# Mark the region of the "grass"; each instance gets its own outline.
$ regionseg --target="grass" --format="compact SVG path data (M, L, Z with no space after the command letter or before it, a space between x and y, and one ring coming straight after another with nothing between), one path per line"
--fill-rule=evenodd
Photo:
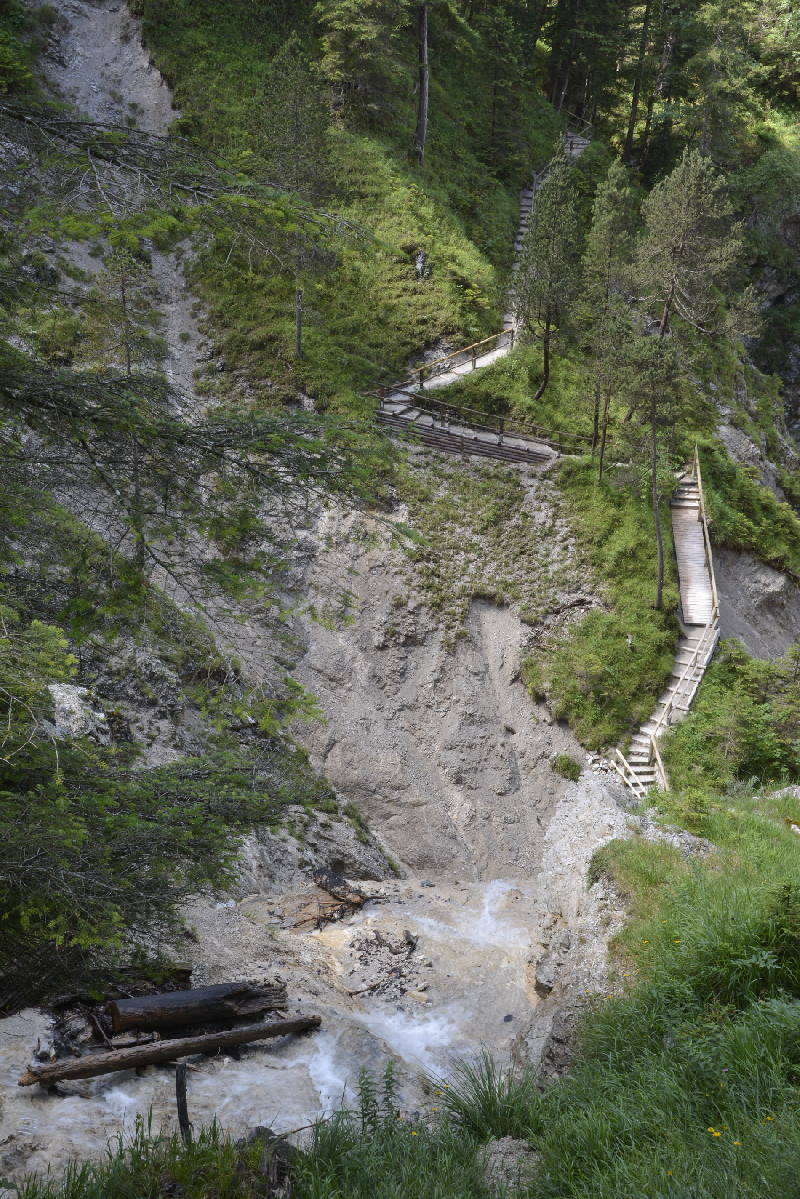
M556 516L550 485L542 479L528 490L514 469L498 464L470 468L450 459L426 459L424 466L408 465L401 473L397 491L409 508L409 524L418 531L419 539L410 551L413 582L422 589L430 605L451 637L458 635L473 599L486 599L499 604L513 604L523 620L534 625L557 610L559 589L575 589L582 567L565 553L566 527ZM533 505L540 497L545 503Z
M300 387L332 407L361 413L360 393L388 374L402 374L407 358L444 337L467 343L499 328L517 210L517 190L533 165L547 160L560 125L554 111L534 89L523 106L507 114L501 147L490 142L488 119L494 82L478 35L452 5L440 6L432 30L432 52L438 61L432 84L429 139L424 170L410 162L414 117L413 91L402 82L415 78L413 37L402 43L378 131L368 123L333 126L330 137L334 190L329 205L368 235L338 242L335 268L306 284L306 354L302 363L293 359L293 280L276 272L274 260L239 259L224 236L202 250L191 278L209 313L214 338L226 363L226 377L208 382L218 392L243 381L262 403L280 403ZM259 19L251 4L236 0L222 11L209 0L137 0L148 46L172 86L182 114L177 127L240 170L258 173L263 134L260 108L273 57L290 31L299 31L311 62L320 58L311 4L271 4L270 20ZM420 250L426 255L426 277L418 279L414 263Z
M569 754L559 754L552 759L551 764L553 771L569 781L578 781L582 772L582 764Z
M667 582L662 613L654 610L656 571L653 524L649 505L630 490L609 482L597 483L595 465L589 460L564 461L558 478L571 530L578 546L589 561L600 586L603 606L592 610L526 661L523 674L533 694L548 697L555 717L566 720L589 748L600 748L618 740L648 716L669 677L677 638L677 623L673 615L677 601L667 513L663 521L666 540Z
M434 1112L424 1119L406 1118L397 1105L391 1068L379 1087L362 1074L357 1110L337 1113L331 1121L318 1124L304 1152L295 1156L292 1172L292 1195L297 1199L452 1199L491 1199L478 1158L478 1139ZM176 1136L156 1135L140 1121L130 1142L115 1144L105 1162L71 1168L63 1182L32 1180L20 1189L19 1199L161 1199L166 1194L178 1194L184 1199L261 1199L265 1194L264 1141L247 1145L230 1140L216 1124L202 1131L185 1147Z
M540 426L551 432L554 437L559 433L579 434L590 438L592 431L592 409L588 396L585 370L578 352L572 345L562 345L552 361L551 380L543 397L534 406L533 397L541 380L542 354L539 344L527 342L501 360L464 377L436 394L449 403L491 415L503 415Z
M703 479L709 502L713 541L719 545L752 553L758 559L776 568L800 575L800 519L789 504L778 500L772 492L762 484L757 469L736 465L722 449L705 448L702 455Z

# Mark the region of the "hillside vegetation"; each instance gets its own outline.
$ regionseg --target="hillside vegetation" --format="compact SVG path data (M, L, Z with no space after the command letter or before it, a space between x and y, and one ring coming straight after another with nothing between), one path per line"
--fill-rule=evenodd
M98 987L129 963L158 974L153 942L176 932L186 896L228 881L242 833L299 803L347 818L285 731L316 708L282 665L255 685L216 639L216 616L256 610L281 627L284 576L310 508L323 503L380 509L389 494L407 503L418 532L412 555L454 644L471 596L519 600L532 626L554 600L505 564L498 577L457 579L433 558L454 552L447 517L470 507L509 556L532 528L506 472L419 478L375 429L373 390L421 359L497 331L506 307L520 186L550 163L521 256L516 295L524 333L514 354L449 389L449 403L586 436L592 448L553 469L559 514L599 592L600 605L540 645L523 667L527 686L593 750L622 741L648 713L669 675L678 632L667 504L677 470L699 446L715 541L800 576L800 484L793 438L800 339L800 16L793 0L429 0L134 0L148 50L172 88L180 113L167 137L83 123L46 95L37 68L58 14L10 0L0 8L0 405L5 466L0 492L0 895L0 1007L9 1012L71 986ZM592 872L627 898L632 920L616 941L614 996L591 996L571 1076L545 1085L527 1069L501 1074L488 1059L431 1083L430 1111L401 1119L392 1079L362 1078L358 1107L318 1126L292 1172L296 1199L488 1197L480 1146L499 1136L525 1139L537 1156L513 1193L556 1199L765 1199L799 1193L800 863L800 703L797 649L767 664L726 643L689 717L664 746L674 790L654 798L661 816L694 834L691 858L664 841L615 841L596 854ZM105 1162L21 1187L23 1199L202 1198L263 1195L260 1147L236 1145L214 1127L184 1145L141 1128ZM119 712L107 741L65 738L53 725L53 686L107 680L115 673L121 702L156 703L164 679L191 729L171 764L145 766L148 747ZM199 301L207 346L189 398L167 378L153 267L157 254L175 255ZM590 122L593 142L576 165L562 150L563 130ZM750 440L755 467L736 462L719 436L723 423ZM419 72L423 16L431 78ZM781 496L763 484L765 462L774 466Z

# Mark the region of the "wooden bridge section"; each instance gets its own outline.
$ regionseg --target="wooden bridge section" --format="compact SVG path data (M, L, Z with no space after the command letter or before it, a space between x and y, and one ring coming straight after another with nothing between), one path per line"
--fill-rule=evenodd
M633 737L627 755L616 749L609 760L633 794L643 799L652 785L668 791L669 783L659 749L659 739L669 727L683 720L687 714L719 640L719 607L698 452L682 472L670 503L674 544L679 576L682 632L669 686L659 699L654 713Z

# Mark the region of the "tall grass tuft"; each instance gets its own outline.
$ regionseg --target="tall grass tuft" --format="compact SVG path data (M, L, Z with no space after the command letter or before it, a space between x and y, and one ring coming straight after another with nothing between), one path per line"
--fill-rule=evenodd
M501 1069L487 1050L483 1050L477 1060L456 1062L447 1079L431 1079L435 1095L441 1097L442 1105L461 1127L481 1141L509 1136L522 1139L528 1133L530 1125L529 1110L537 1095L535 1077L532 1071L509 1069Z

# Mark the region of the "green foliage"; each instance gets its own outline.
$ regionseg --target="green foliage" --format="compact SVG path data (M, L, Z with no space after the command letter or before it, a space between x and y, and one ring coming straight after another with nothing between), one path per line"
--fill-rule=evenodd
M446 1079L434 1078L430 1082L434 1097L468 1134L480 1141L506 1137L524 1138L528 1130L528 1110L536 1095L534 1079L530 1071L514 1069L501 1070L485 1049L475 1060L456 1061Z
M477 1139L441 1119L425 1120L402 1113L397 1102L395 1081L391 1069L387 1070L380 1088L363 1072L359 1082L358 1105L355 1111L336 1113L331 1121L316 1126L307 1157L300 1161L293 1190L299 1199L398 1199L437 1199L456 1194L467 1199L483 1199L487 1194L482 1167L477 1157Z
M66 681L73 677L77 660L70 650L68 641L61 629L35 619L20 627L20 613L5 605L0 605L0 751L0 765L9 763L19 754L23 753L34 738L42 735L45 722L51 714L52 702L47 688L49 684Z
M420 536L408 549L414 580L423 590L432 609L439 614L450 637L459 636L472 599L484 598L497 603L515 603L523 620L533 624L557 607L557 587L575 585L580 564L565 565L551 522L537 521L525 505L525 492L515 471L499 464L485 467L465 468L451 460L405 469L400 478L400 494L409 507L409 523Z
M539 400L549 382L551 340L554 332L569 321L572 305L579 283L580 235L574 174L561 140L558 149L549 166L548 174L538 190L521 250L518 269L514 282L514 294L517 313L526 329L541 336L543 352L543 377L535 398Z
M672 786L679 794L688 791L723 792L738 780L758 779L765 782L800 778L800 652L795 647L773 663L751 659L736 641L724 642L721 653L709 670L687 720L670 732L664 743L663 754Z
M322 43L318 54L307 5L279 6L260 27L239 2L225 7L179 0L156 4L141 0L147 44L175 87L184 122L207 147L249 170L269 174L271 149L263 134L265 107L274 110L270 81L276 52L289 57L314 89L318 65L332 82L331 101L347 94L347 123L333 128L327 141L336 206L343 217L375 235L334 246L335 270L305 284L304 362L298 365L293 356L292 283L272 257L261 262L235 243L235 232L221 228L196 265L193 281L206 304L229 371L209 384L225 393L228 375L243 371L260 402L272 405L301 388L340 410L365 411L357 393L374 385L384 372L403 373L409 356L444 336L471 342L498 326L517 210L517 191L532 163L549 155L558 124L554 112L533 88L524 90L519 70L506 71L506 62L517 61L522 32L516 23L508 46L500 39L488 60L481 36L451 4L436 5L431 17L432 82L430 127L425 171L410 167L407 155L413 131L416 48L413 19L398 5L333 3L318 6ZM509 109L497 106L497 86L516 99ZM420 252L425 255L425 273L419 278L414 265ZM309 87L288 89L308 98ZM284 43L294 33L294 51Z
M704 451L702 455L704 483L708 496L712 526L712 539L717 544L751 552L759 559L777 568L800 574L800 520L787 503L778 500L761 482L756 469L735 464L721 449L711 448Z
M23 95L35 90L31 66L34 56L34 48L30 41L24 41L22 35L33 22L29 18L23 5L16 0L6 0L0 11L0 95Z
M583 769L581 763L571 755L567 754L558 754L551 760L551 767L555 773L570 781L576 781L579 779Z
M35 742L9 762L0 776L0 826L3 830L0 866L4 919L0 941L0 985L3 1006L43 996L58 978L60 985L129 958L139 947L146 949L180 928L179 904L205 886L221 886L229 881L241 831L253 824L275 819L285 802L292 802L293 787L278 783L278 746L273 748L274 763L224 752L148 770L129 770L122 754L97 749L88 742L61 742L58 747L59 774L53 776L51 754Z
M19 1192L20 1199L134 1199L161 1199L167 1186L189 1199L258 1199L264 1194L264 1175L260 1168L265 1152L264 1143L257 1140L247 1146L230 1139L216 1123L200 1129L186 1145L178 1135L158 1134L138 1116L132 1134L110 1144L105 1161L70 1166L62 1181L36 1179L23 1184Z
M533 690L546 690L555 717L567 720L585 745L597 749L617 741L651 713L655 700L669 678L678 628L671 614L678 599L673 582L669 585L664 614L653 610L655 562L651 515L645 502L625 488L596 481L591 461L564 462L559 479L566 499L573 533L603 584L607 607L590 611L562 637L526 665L524 675Z

